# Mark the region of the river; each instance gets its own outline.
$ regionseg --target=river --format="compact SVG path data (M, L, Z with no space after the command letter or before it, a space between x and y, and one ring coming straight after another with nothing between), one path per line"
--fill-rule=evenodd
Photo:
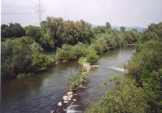
M80 68L78 64L76 63L70 63L66 64L60 64L54 67L49 69L45 72L40 73L35 75L35 76L18 79L13 80L2 83L2 98L1 107L2 113L49 113L51 109L52 110L57 103L62 97L66 90L69 78L73 75L74 75L79 72ZM132 49L122 49L120 50L116 50L112 52L109 52L103 56L101 58L98 62L99 66L99 68L90 73L89 77L89 81L87 85L87 89L83 90L85 91L81 93L82 100L81 100L84 104L85 106L90 103L97 100L99 98L104 95L105 91L106 91L104 86L103 83L106 83L108 79L109 81L114 76L122 76L123 74L112 70L108 68L111 66L123 67L124 64L126 64L133 54L134 50Z

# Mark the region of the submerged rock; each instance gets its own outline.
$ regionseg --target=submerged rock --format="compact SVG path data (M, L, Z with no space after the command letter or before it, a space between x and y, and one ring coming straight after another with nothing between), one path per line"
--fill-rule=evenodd
M73 93L74 92L71 91L67 92L67 95L73 95Z
M67 102L69 101L64 101L65 104L69 103Z
M84 63L83 65L82 63L83 69L84 71L88 72L93 69L95 69L99 67L99 65L92 65L89 63Z
M68 100L68 96L64 95L63 98L64 101L67 101Z
M72 100L75 102L78 100L74 99Z
M62 106L62 102L58 102L57 106L58 104L58 106Z

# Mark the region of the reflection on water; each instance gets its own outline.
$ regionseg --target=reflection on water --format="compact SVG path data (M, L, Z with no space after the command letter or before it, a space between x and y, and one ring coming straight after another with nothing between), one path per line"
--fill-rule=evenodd
M44 72L40 74L38 74L34 76L21 79L16 79L2 84L2 109L3 113L49 113L50 110L53 109L53 108L56 103L61 97L64 93L66 86L67 88L67 83L69 78L71 75L75 75L79 70L79 66L75 63L71 64L58 65L48 70L48 72Z
M98 63L99 64L99 68L94 71L90 73L89 77L89 81L87 87L84 92L81 93L82 102L84 106L86 106L91 103L97 100L102 97L105 93L105 92L111 88L111 82L108 80L110 80L115 76L121 76L125 73L118 72L111 69L109 67L113 66L114 67L124 67L124 65L126 65L131 58L134 52L134 50L132 49L123 49L119 50L111 52L108 53L101 58ZM106 83L108 87L105 87L105 85Z
M49 113L50 110L54 109L54 105L58 102L64 93L66 88L67 88L68 79L69 79L71 75L75 75L79 70L79 66L75 63L71 63L73 64L65 64L57 65L57 66L50 69L46 72L41 73L34 76L21 79L16 79L2 84L2 113ZM111 52L107 53L107 55L102 56L102 57L99 61L99 68L90 74L89 79L88 88L81 94L83 103L88 103L103 95L105 90L102 86L105 81L118 73L108 69L108 66L116 66L120 67L127 63L130 58L131 58L133 51L131 50L123 49L125 50Z

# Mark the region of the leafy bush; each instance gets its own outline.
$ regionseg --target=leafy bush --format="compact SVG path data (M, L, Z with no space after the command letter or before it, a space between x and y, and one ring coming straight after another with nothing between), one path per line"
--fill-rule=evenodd
M97 53L93 48L89 47L86 52L86 54L85 58L88 63L92 64L96 63L99 57L97 54Z
M69 88L72 90L77 90L78 88L82 88L80 87L84 85L83 84L87 82L87 74L85 73L80 73L76 75L71 77L69 81Z
M32 54L32 66L34 66L37 71L39 70L43 70L47 68L50 64L54 63L54 58L53 58L50 56L48 56L42 53L36 52Z
M10 23L9 25L3 24L1 26L1 33L2 39L14 37L21 37L25 35L25 30L24 29L20 24L16 23L12 24L14 23Z
M137 82L145 91L148 97L148 102L150 107L149 112L152 113L156 111L158 113L160 113L160 109L159 104L160 106L160 101L157 101L161 99L161 93L162 89L161 82L162 84L161 72L160 70L162 66L162 44L160 41L154 40L150 40L146 42L138 47L138 50L133 59L128 65L128 68L129 74L132 74L134 78L135 78Z
M43 33L42 41L44 44L45 45L50 47L48 48L56 48L60 47L64 44L68 44L73 45L77 44L79 42L86 43L90 43L90 41L93 36L93 34L91 30L91 25L88 23L82 20L78 21L73 21L67 20L69 21L64 20L61 18L48 17L47 20L42 22L41 25L42 35Z
M89 108L87 109L86 113L147 113L147 109L148 107L145 93L143 89L139 87L136 86L135 81L131 80L133 79L129 79L123 78L125 79L118 80L115 88L111 91L106 94L98 103L93 105Z
M32 37L36 42L40 42L41 34L41 28L36 26L28 25L30 26L26 26L25 29L25 34L28 36Z
M56 61L66 61L75 60L82 56L85 56L86 54L85 50L86 52L86 45L82 44L78 44L74 46L70 45L64 44L62 48L57 49L56 54Z
M92 46L97 52L97 53L101 55L102 54L106 51L108 50L108 46L106 42L105 38L101 38L103 37L99 38L93 42L95 43L92 44Z
M15 78L18 74L23 73L27 73L34 72L36 68L38 71L39 69L44 68L51 63L52 63L52 60L49 60L49 58L41 53L41 48L32 38L28 37L23 37L21 38L11 40L9 39L5 41L2 42L2 68L1 66L2 72L2 78Z

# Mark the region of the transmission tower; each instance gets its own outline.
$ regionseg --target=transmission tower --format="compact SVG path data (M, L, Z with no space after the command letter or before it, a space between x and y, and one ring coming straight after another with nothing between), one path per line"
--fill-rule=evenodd
M42 20L42 11L41 6L41 2L42 1L38 0L38 18L40 23Z

